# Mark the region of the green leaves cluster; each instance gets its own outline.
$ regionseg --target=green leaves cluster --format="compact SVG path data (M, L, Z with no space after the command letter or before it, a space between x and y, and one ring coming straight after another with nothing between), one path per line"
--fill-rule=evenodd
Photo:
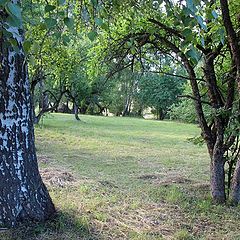
M0 0L0 6L2 9L7 14L1 14L1 21L5 23L3 26L2 33L6 36L8 36L5 31L9 32L10 34L9 28L14 27L21 28L22 26L22 17L21 8L19 4L20 3L13 3L12 1L8 0Z

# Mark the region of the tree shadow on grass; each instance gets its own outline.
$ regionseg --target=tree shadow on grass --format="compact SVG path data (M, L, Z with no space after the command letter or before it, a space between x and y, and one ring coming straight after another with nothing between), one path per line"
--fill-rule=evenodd
M58 212L54 218L44 223L32 223L24 224L15 229L11 229L3 231L0 231L0 239L3 240L101 240L103 239L100 235L97 230L96 230L91 226L91 222L89 220L86 216L82 216L76 217L76 214L67 212Z

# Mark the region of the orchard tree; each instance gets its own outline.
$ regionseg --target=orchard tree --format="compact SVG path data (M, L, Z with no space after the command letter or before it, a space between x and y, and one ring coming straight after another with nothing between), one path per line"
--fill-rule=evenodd
M69 1L68 4L64 1L50 1L46 2L42 0L38 1L33 0L23 2L25 25L27 29L26 35L25 48L27 51L27 58L29 62L29 71L31 87L31 94L33 99L34 109L34 122L38 123L43 115L48 112L58 110L72 112L69 108L73 105L73 112L75 112L76 119L79 120L78 111L82 100L88 96L89 89L85 90L90 86L87 75L86 62L90 60L87 56L88 51L92 43L86 35L89 27L85 27L88 23L85 19L81 19L81 11L87 11L84 16L88 15L88 8L91 8L91 4L84 3L79 1Z
M123 66L131 66L137 62L143 63L152 60L148 58L153 52L161 58L162 55L171 56L177 61L184 66L187 74L185 78L189 80L193 93L188 97L193 100L200 127L202 131L201 135L207 146L211 161L210 165L211 173L210 181L212 198L217 203L224 203L227 199L225 188L225 164L229 164L229 181L233 176L232 185L232 201L236 203L240 202L240 177L239 149L239 88L237 89L239 82L239 37L236 32L240 25L236 18L238 2L232 1L230 6L233 12L231 19L228 9L228 0L221 0L221 6L218 2L212 1L189 0L185 2L167 1L150 1L136 2L131 9L126 6L131 3L122 2L111 20L111 39L108 45L112 61L119 64L123 69ZM204 110L204 105L208 105L211 110L211 119ZM217 72L224 68L224 73L221 77ZM200 89L205 88L205 92L202 96ZM227 34L226 40L224 26ZM222 13L218 10L220 6Z
M229 5L227 0L220 0L222 14L223 24L225 28L231 53L232 63L234 69L233 71L234 75L232 77L235 81L238 86L238 105L239 107L240 95L240 46L239 48L240 42L240 37L239 33L240 25L240 18L239 13L240 5L239 1L233 1L231 6L233 10L238 12L235 12L235 21L238 22L234 25L230 15ZM235 165L236 165L232 180L231 189L232 187L231 196L234 203L240 203L240 148L239 141L240 109L238 106L236 112L236 118L238 119L236 123L237 125L235 134L231 136L231 140L233 141L237 138L236 150L238 153L235 158Z
M24 16L26 28L28 29L25 43L27 49L29 64L31 88L31 94L33 99L34 109L34 122L38 123L43 115L48 112L57 110L63 97L69 92L69 75L73 68L75 68L76 56L70 56L69 51L74 43L82 41L78 37L77 26L74 21L75 16L74 12L78 5L76 2L70 10L65 1L57 1L59 2L49 1L46 6L44 1L27 1L23 3L24 9ZM78 55L80 55L80 50L75 50ZM75 65L71 66L74 61Z

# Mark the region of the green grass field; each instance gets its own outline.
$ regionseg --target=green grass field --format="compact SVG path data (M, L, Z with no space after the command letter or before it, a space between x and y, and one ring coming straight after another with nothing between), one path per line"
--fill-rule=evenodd
M21 227L16 230L0 233L0 239L23 240L27 239L42 240L96 240L121 239L144 240L171 239L240 239L240 209L228 206L215 206L211 204L208 181L209 177L209 158L205 147L193 145L187 139L199 135L199 129L195 125L164 121L158 121L128 118L81 116L82 121L77 123L71 115L51 114L46 117L40 126L36 127L36 145L40 168L45 181L58 211L56 217L47 223Z

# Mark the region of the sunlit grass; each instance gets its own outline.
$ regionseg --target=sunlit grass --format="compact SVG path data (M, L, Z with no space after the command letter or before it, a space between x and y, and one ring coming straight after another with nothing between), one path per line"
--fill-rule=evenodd
M156 121L140 119L90 116L81 116L82 122L75 121L73 116L61 114L51 114L46 117L41 125L36 128L36 145L40 168L48 170L50 175L56 176L62 171L73 175L74 181L62 186L58 185L56 181L46 182L59 213L55 220L48 223L21 229L17 232L6 233L1 239L6 239L10 236L16 239L37 239L41 240L54 239L72 240L79 239L127 239L138 240L177 239L240 239L238 232L240 225L240 218L239 209L226 206L213 206L209 194L209 158L205 147L193 145L187 139L199 135L200 129L195 125L164 121Z

